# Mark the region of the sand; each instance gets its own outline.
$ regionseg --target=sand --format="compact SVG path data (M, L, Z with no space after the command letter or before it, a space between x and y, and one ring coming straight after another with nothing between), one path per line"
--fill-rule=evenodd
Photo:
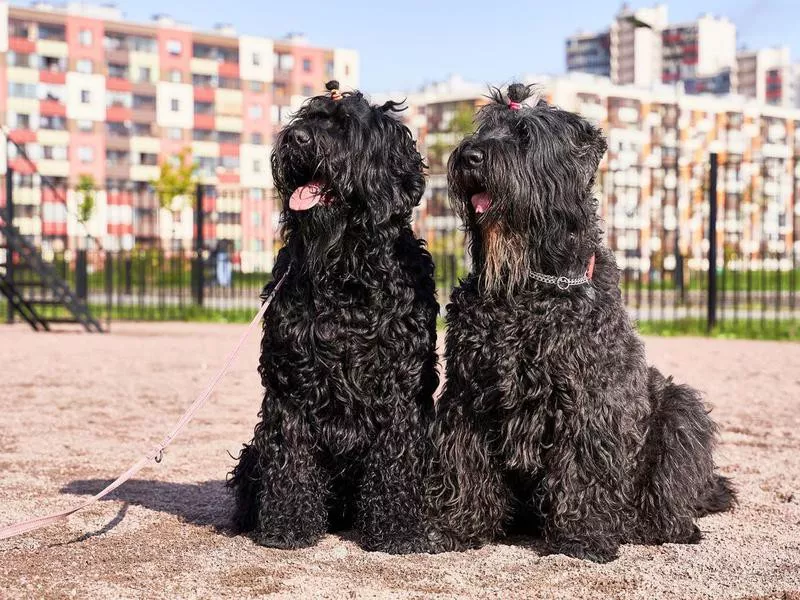
M647 338L649 359L677 377L705 391L722 431L717 457L723 472L735 479L741 494L739 507L731 513L703 518L699 524L706 537L699 545L623 546L619 560L602 566L557 555L543 556L535 539L517 539L465 553L401 556L362 552L349 536L327 536L315 547L300 551L266 550L225 530L232 503L223 486L233 453L251 434L261 396L256 370L257 338L253 338L210 402L166 454L162 465L149 467L106 500L54 527L0 542L0 598L219 598L644 598L779 598L800 600L800 344L682 338ZM36 334L20 325L0 328L0 524L68 507L99 490L163 435L216 370L244 326L170 323L166 324L116 324L109 336L77 333Z

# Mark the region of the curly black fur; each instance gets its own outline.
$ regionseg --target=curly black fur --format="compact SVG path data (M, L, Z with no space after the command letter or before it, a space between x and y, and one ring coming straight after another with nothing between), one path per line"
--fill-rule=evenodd
M701 536L694 517L731 508L735 495L728 480L716 474L712 456L715 427L698 393L688 386L677 385L646 364L643 344L631 325L620 295L618 270L611 252L602 246L596 199L592 195L595 172L607 146L601 132L581 117L539 100L514 111L507 101L526 101L534 90L516 83L505 97L495 89L492 102L479 112L477 132L463 141L449 159L450 194L469 232L475 269L454 292L447 313L446 382L432 430L438 458L429 491L434 512L439 514L445 545L452 549L477 546L514 529L540 533L551 551L603 562L615 558L620 543L697 542ZM530 278L531 271L574 278L584 274L593 254L597 259L591 284L562 289ZM472 202L482 194L492 203L479 214Z
M424 191L423 162L406 127L393 116L397 103L371 106L359 92L312 97L278 137L272 157L275 187L283 203L284 242L274 269L274 282L289 273L267 312L264 325L259 372L266 391L252 441L244 447L228 482L236 494L235 524L261 544L287 549L312 545L325 531L355 527L364 548L395 553L429 550L424 523L423 470L429 459L426 433L432 412L432 395L438 384L435 349L437 312L432 258L410 227L411 213ZM305 211L289 208L291 194L312 182L319 186L321 202Z

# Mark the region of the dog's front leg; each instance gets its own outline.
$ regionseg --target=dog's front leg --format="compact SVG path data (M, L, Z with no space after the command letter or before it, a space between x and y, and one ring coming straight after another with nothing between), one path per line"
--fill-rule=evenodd
M594 398L593 407L577 398L570 398L566 403L576 410L559 410L553 446L545 457L545 498L544 539L553 552L604 563L615 559L625 530L634 520L631 498L632 494L626 472L630 458L626 454L620 425L622 421L613 415L607 405L598 411L593 409L602 406L603 398Z
M423 480L423 433L417 419L410 417L389 430L380 433L365 457L364 470L358 495L355 525L361 539L362 546L368 551L381 551L393 554L429 552L433 549L426 533Z
M462 408L450 405L450 392L446 390L441 400L432 435L434 454L427 489L430 507L433 514L432 521L437 524L437 533L441 539L442 550L461 550L480 546L497 538L503 533L503 527L509 515L510 498L499 461L492 454L483 429L479 427L473 415L467 416L462 412Z
M304 417L295 411L283 410L278 401L265 404L262 427L256 431L256 437L251 446L258 449L257 459L260 475L260 487L256 502L257 516L253 537L257 543L265 546L290 549L312 546L327 530L327 519L326 496L328 485L328 474L319 463L317 444Z

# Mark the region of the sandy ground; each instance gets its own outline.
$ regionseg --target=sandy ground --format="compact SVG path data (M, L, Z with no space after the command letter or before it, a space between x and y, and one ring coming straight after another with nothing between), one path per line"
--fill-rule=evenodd
M0 597L185 598L197 597L358 598L776 598L800 600L800 344L692 339L647 339L650 360L705 391L723 431L717 459L724 472L736 480L742 495L737 511L700 520L706 540L694 546L624 547L618 561L601 566L561 556L542 556L534 539L520 539L470 552L396 557L362 551L348 537L328 536L315 548L290 552L262 548L243 537L232 537L225 529L231 502L222 484L232 462L228 455L250 436L260 398L256 365L258 341L254 337L210 403L169 451L161 465L148 468L113 495L63 524L0 543ZM110 336L71 333L35 334L22 326L0 327L0 524L68 507L99 489L165 433L216 369L244 326L180 324L117 324Z

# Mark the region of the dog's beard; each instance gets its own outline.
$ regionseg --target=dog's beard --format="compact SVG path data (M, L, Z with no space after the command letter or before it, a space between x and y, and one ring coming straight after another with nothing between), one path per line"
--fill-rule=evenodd
M511 295L527 281L530 271L530 260L525 241L520 235L507 231L501 223L486 224L482 229L483 270L481 274L481 282L484 290L490 293Z

